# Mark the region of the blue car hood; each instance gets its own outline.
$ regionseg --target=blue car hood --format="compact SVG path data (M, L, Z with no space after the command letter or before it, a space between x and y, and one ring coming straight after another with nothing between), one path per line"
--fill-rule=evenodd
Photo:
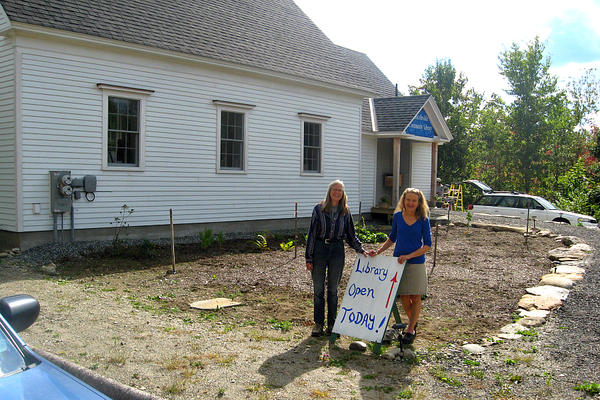
M0 399L5 400L86 400L110 400L109 398L102 395L86 384L71 375L60 369L48 361L38 356L41 362L40 364L21 372L0 379Z

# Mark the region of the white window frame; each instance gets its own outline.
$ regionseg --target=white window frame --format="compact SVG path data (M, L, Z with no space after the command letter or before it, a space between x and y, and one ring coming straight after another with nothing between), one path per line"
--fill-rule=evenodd
M153 90L142 89L99 83L96 85L102 92L102 170L117 171L144 171L145 167L145 143L146 139L145 122L146 98L154 92ZM112 165L108 163L108 97L114 97L135 100L139 101L138 129L139 127L138 146L138 166L125 165L127 166Z
M300 120L300 149L301 153L300 160L300 176L324 176L325 174L324 168L325 152L325 128L326 122L332 117L321 115L300 112L298 116ZM313 123L321 125L321 136L320 140L321 148L320 164L319 172L305 171L304 168L304 141L305 131L304 127L305 123Z
M256 105L219 100L213 100L213 103L216 107L216 158L215 162L216 168L216 173L223 174L247 174L248 166L248 143L249 139L248 134L248 129L249 113ZM243 152L242 169L225 168L221 167L221 115L223 111L238 113L243 115L243 143L242 150Z

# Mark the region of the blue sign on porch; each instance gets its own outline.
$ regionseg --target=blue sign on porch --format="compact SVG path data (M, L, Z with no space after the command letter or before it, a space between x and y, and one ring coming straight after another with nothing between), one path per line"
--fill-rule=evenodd
M427 114L423 109L417 115L410 125L406 129L406 133L411 134L416 136L432 138L434 137L434 130Z

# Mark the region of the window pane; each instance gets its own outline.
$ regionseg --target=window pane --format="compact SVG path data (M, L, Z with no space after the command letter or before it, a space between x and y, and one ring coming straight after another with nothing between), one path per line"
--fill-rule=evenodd
M221 145L220 166L223 168L243 170L243 164L244 156L243 152L244 144L244 114L235 112L225 111L221 111L221 125L220 129L221 139Z
M108 97L108 147L107 152L109 165L126 165L139 166L139 100L113 97Z
M317 123L304 122L304 129L303 172L312 172L317 173L321 172L321 124Z

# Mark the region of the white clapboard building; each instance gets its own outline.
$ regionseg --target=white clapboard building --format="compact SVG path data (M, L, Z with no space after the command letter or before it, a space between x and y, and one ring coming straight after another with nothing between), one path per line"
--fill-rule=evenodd
M36 0L0 0L0 247L30 247L55 240L111 239L114 221L124 204L135 210L127 219L126 237L155 238L169 235L169 209L173 210L176 235L188 235L211 229L215 232L253 232L291 228L297 201L299 218L308 218L314 204L324 196L329 181L344 179L353 213L371 211L389 188L390 175L398 190L407 184L422 188L429 197L436 174L437 145L452 138L431 96L394 97L394 86L366 55L333 44L291 0L122 1ZM408 128L419 126L419 112L425 112L434 135L411 134ZM409 119L398 125L398 113Z

